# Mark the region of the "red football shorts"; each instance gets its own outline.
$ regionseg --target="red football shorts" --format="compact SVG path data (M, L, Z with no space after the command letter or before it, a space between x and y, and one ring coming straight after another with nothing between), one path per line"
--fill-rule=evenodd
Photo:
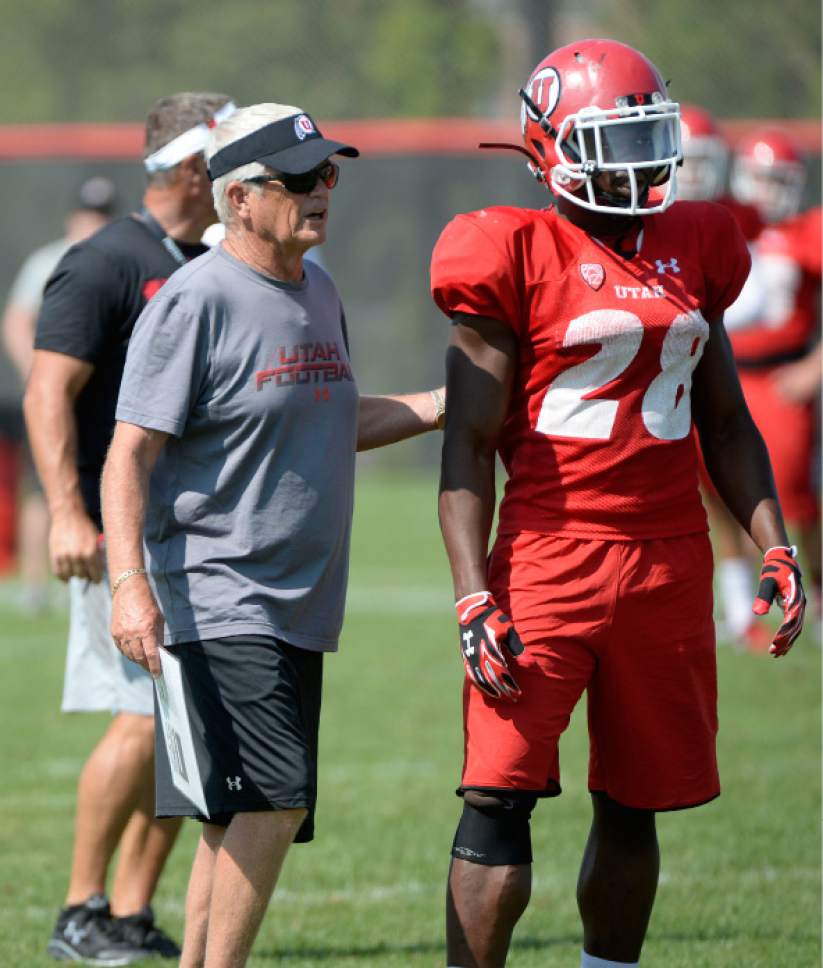
M510 665L523 694L517 704L491 700L466 683L464 694L464 769L461 787L495 791L519 790L552 797L560 792L558 742L583 691L587 691L590 744L589 787L629 807L660 810L683 808L705 802L720 794L715 747L717 729L715 644L712 587L712 553L707 533L635 542L586 540L525 532L497 539L490 564L489 587L501 607L510 614L526 648Z
M751 414L764 439L771 461L778 496L784 516L791 523L805 525L814 523L819 518L819 502L813 483L813 457L815 446L816 428L813 404L787 401L778 390L771 370L758 371L740 369L739 378Z

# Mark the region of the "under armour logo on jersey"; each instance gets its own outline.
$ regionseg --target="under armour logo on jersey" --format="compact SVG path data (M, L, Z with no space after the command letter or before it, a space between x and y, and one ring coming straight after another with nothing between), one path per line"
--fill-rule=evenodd
M600 289L605 279L605 272L604 268L601 264L593 263L582 263L579 267L580 274L586 283L595 291Z
M655 260L656 264L656 270L658 275L665 274L669 269L674 274L680 273L680 271L677 258L671 258L668 262L664 262L661 260Z
M464 655L469 657L473 655L476 650L471 641L474 635L474 634L471 630L467 630L462 636L464 643L463 651Z
M241 776L236 776L232 779L231 777L227 777L226 780L229 791L236 792L242 789Z

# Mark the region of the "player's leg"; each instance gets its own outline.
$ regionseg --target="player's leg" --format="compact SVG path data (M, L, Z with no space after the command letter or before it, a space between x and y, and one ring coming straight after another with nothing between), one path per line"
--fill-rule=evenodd
M478 791L466 790L464 794L464 811L456 834L448 880L446 917L448 965L464 968L501 968L505 963L514 927L527 906L531 891L532 863L529 817L536 798L497 797ZM473 856L481 861L465 859Z
M230 822L214 861L204 968L241 968L245 965L278 878L286 853L307 814L305 809L237 813Z
M591 675L595 662L594 642L612 603L611 546L604 542L587 542L534 534L498 540L491 559L489 579L497 601L510 614L525 646L524 652L509 663L523 694L517 703L491 702L472 686L464 686L465 754L461 790L465 803L453 845L447 900L448 965L463 968L498 968L504 964L515 925L528 904L531 880L530 814L537 798L560 793L557 743Z
M594 793L592 797L593 807L593 821L584 854L577 886L577 899L584 930L584 951L589 955L622 963L633 964L638 962L656 894L660 858L653 811L631 809L622 806L604 794Z
M595 812L579 878L578 902L584 928L584 965L593 958L631 965L638 961L654 901L659 867L655 812L686 808L714 799L720 791L715 748L717 728L716 656L712 608L711 546L705 534L621 544L620 579L612 617L609 648L602 650L588 689L590 748L589 784Z
M226 830L224 826L204 822L196 851L189 882L185 908L185 932L179 968L203 968L205 960L210 907L216 857L222 843Z

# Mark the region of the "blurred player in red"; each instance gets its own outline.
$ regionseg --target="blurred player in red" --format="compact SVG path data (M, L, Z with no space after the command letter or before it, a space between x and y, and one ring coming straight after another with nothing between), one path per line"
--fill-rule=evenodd
M821 370L820 353L821 214L819 207L798 215L805 175L802 156L789 137L778 129L766 128L752 132L737 146L730 184L738 204L755 208L766 227L752 244L752 271L741 294L725 316L746 402L767 446L774 469L778 495L787 520L800 543L816 601L820 598L820 513L818 487L813 465L818 431L816 403L819 394ZM754 579L749 540L717 499L710 509L722 559L719 568L728 632L751 650L767 648L769 637L764 626L753 623L748 604Z
M583 690L588 692L592 825L576 891L583 925L583 968L637 965L660 872L655 812L699 805L720 793L714 744L717 727L711 550L698 490L692 412L714 484L765 555L757 609L779 598L785 618L771 648L774 656L786 654L802 625L804 596L776 499L768 457L741 394L722 318L743 285L750 264L745 240L727 210L706 201L673 204L680 151L679 110L654 66L639 52L611 40L588 40L557 50L538 65L521 94L524 147L533 174L550 188L557 203L548 209L490 208L457 217L444 229L432 256L434 300L453 322L447 360L449 407L443 453L440 517L453 576L466 681L464 689L465 758L459 792L465 804L452 849L447 912L449 967L499 968L505 964L513 928L528 903L531 879L530 814L539 798L560 794L558 741ZM495 542L488 561L497 452L509 473Z
M746 240L750 243L758 236L764 225L763 217L755 205L738 199L726 191L730 158L730 147L713 116L701 106L683 104L681 108L681 134L683 163L678 173L677 200L715 201L727 208L732 212Z
M681 105L681 134L683 163L678 173L677 199L696 201L716 201L732 212L747 242L752 243L762 230L764 223L761 213L753 204L737 200L726 192L731 149L712 115L697 105ZM717 577L722 615L723 638L730 638L733 642L754 647L769 635L765 627L757 622L750 605L753 577L749 551L754 548L729 512L712 484L701 459L699 467L701 490L714 537L715 550L719 557Z

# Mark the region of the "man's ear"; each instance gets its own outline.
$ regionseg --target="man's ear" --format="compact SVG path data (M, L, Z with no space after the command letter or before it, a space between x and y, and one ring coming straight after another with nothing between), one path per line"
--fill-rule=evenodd
M228 201L232 211L238 219L243 220L249 216L248 198L250 194L250 187L243 182L238 180L229 182L225 190L225 197Z

